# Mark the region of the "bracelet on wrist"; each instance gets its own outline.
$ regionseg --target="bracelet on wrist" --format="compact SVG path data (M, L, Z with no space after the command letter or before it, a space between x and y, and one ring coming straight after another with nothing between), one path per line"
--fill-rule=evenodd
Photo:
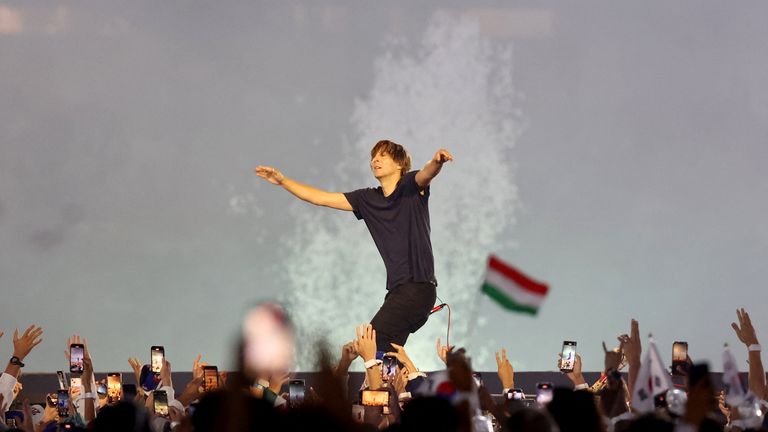
M752 344L748 346L748 351L753 352L753 351L758 352L762 351L761 350L761 345L759 344Z

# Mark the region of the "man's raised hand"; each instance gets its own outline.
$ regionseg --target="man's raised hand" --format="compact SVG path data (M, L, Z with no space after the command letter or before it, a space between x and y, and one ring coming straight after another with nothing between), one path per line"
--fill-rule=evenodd
M514 371L510 361L508 360L506 350L505 348L502 348L501 354L498 352L495 353L497 365L497 372L501 382L504 389L509 389L514 388Z
M376 358L376 332L370 324L367 324L363 326L358 326L356 330L357 338L355 342L356 350L358 352L365 362Z
M405 369L409 370L409 372L418 372L414 364L407 354L403 346L392 343L389 344L396 350L392 352L388 352L387 355L395 356L400 363L402 363Z
M281 172L275 168L266 166L257 166L254 170L257 176L265 179L271 183L277 185L281 185L284 180L285 180L285 176Z
M740 341L748 347L755 344L759 344L756 334L756 332L752 324L748 313L742 308L736 311L739 324L733 323L731 325Z
M441 147L435 154L433 158L433 161L441 165L446 162L451 161L454 159L451 153L445 149Z
M639 325L637 320L631 319L631 328L630 335L624 334L618 337L618 339L622 348L628 364L633 365L639 365L641 356L641 343L639 329Z
M438 356L443 362L443 363L447 364L447 356L448 352L455 346L447 345L443 345L442 346L440 337L438 337L437 342L437 352Z
M18 328L14 331L13 340L14 350L13 355L22 360L30 353L32 349L43 341L40 337L43 333L43 328L31 324L20 337Z

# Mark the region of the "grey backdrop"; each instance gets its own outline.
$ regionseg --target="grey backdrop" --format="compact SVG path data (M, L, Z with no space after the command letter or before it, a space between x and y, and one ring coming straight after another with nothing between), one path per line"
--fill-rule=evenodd
M353 326L371 317L384 296L384 269L363 224L348 214L298 203L285 192L253 178L252 167L270 163L298 180L342 192L376 184L367 169L367 151L378 139L389 138L407 145L418 168L441 146L453 151L456 158L433 183L431 206L439 296L453 305L451 342L468 346L479 370L494 369L493 351L505 345L518 370L553 370L562 339L577 340L588 370L601 368L600 343L628 330L630 317L639 318L644 338L651 331L668 359L672 340L688 340L693 359L709 359L718 371L723 342L738 343L729 325L739 305L750 309L759 332L767 332L768 228L768 80L768 4L759 1L527 2L428 1L364 2L191 2L0 1L0 298L0 356L10 355L12 329L36 323L45 327L44 342L28 357L28 371L62 370L67 336L76 332L89 338L97 370L126 369L128 355L147 359L150 344L163 344L176 370L189 369L195 353L224 368L233 365L232 347L243 312L258 300L275 298L288 304L299 327L302 345L297 369L312 370L309 341L321 334L335 347L353 337ZM551 285L551 292L537 318L506 313L477 293L486 255L491 251ZM436 368L435 338L444 335L447 315L442 311L408 342L409 352L424 369Z

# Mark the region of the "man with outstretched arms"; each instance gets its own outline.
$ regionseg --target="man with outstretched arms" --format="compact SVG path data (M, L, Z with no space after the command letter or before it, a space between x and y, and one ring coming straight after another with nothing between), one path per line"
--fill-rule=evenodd
M431 182L441 170L444 163L454 159L446 149L439 149L430 161L419 171L409 171L411 166L410 156L402 146L391 141L381 140L372 148L370 166L374 176L381 185L376 188L365 188L346 193L328 192L298 182L285 176L277 169L265 166L255 167L256 174L273 184L279 185L300 199L313 204L353 212L357 218L365 222L385 264L387 276L387 292L384 303L370 322L376 332L377 349L386 352L393 350L390 343L404 345L409 335L424 325L435 303L437 282L434 275L434 266L430 235L430 225L428 204Z

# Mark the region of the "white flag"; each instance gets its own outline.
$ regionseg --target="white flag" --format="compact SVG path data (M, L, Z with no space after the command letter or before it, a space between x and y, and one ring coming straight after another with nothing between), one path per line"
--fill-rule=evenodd
M726 401L729 405L734 406L740 405L745 399L747 394L742 384L736 361L727 344L723 353L723 372L722 381L726 395Z
M656 348L653 338L649 338L649 346L645 358L641 364L633 391L632 400L632 406L634 410L641 413L646 412L653 411L655 407L654 401L654 397L659 394L665 392L672 387L671 378Z

